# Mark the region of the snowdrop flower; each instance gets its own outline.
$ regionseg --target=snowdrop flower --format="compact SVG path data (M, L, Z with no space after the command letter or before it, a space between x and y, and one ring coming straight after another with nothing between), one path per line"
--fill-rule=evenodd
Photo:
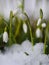
M3 34L3 42L7 43L8 41L8 33L6 31L7 28L5 26L5 30Z
M37 27L36 34L37 39L38 38L42 37L42 34L40 29L38 28Z
M37 26L39 26L41 22L41 18L39 18L37 24Z
M22 6L22 3L18 0L16 1L17 7L14 11L13 9L13 13L14 15L18 13L21 13L22 11L20 7L21 4Z
M26 34L27 32L27 26L24 22L23 26L23 30Z
M13 15L14 15L23 20L26 20L28 18L21 12L23 11L19 8L17 8L17 9L13 11Z
M42 23L42 28L45 28L46 27L46 23Z
M19 9L19 12L17 12L17 17L23 20L26 20L27 18Z
M27 17L23 14L20 14L20 18L23 20L27 19L25 18Z
M3 34L3 42L7 43L8 41L8 34L9 33L5 32Z
M27 18L22 12L19 16L22 20L26 20Z

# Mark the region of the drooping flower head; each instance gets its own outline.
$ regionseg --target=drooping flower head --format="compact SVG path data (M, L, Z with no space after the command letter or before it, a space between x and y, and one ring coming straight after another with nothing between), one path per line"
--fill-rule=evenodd
M5 29L5 30L3 34L3 42L7 43L8 41L8 34L6 30L6 26Z
M42 33L39 27L38 29L37 27L36 32L36 37L38 38L42 37Z
M24 22L23 24L23 30L26 34L27 32L27 26Z
M45 28L46 27L46 23L42 23L42 28Z

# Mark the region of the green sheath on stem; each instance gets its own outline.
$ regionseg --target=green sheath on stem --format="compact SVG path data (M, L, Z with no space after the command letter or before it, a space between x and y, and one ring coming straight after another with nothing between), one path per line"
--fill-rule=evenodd
M19 33L20 28L21 24L21 21L20 20L18 21L19 23L15 33L15 39L16 37Z
M44 46L44 54L46 51L46 36L45 34Z
M32 34L31 25L30 27L30 22L29 18L26 13L24 13L28 20L27 22L29 27L30 33L30 34L32 45L34 45Z
M45 34L44 45L44 53L46 53L46 46L47 38L48 26L49 26L48 24L45 32Z
M11 32L12 34L12 24L13 12L11 10L10 15L10 22L9 33L9 44L11 47L12 41L11 36L12 36Z
M24 12L24 0L22 0L22 12Z

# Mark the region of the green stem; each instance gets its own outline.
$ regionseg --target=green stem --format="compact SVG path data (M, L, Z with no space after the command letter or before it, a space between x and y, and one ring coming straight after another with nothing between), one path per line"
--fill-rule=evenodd
M24 0L22 0L22 12L24 12Z
M11 47L12 41L11 37L12 35L12 20L13 12L11 10L10 15L10 23L9 34L9 44Z
M21 21L19 19L18 23L19 23L15 33L15 39L16 37L19 33L20 28L21 24Z
M30 29L30 34L32 45L34 45L32 34L31 26L30 25L28 21L29 31Z
M32 45L34 45L32 34L32 31L29 18L27 14L25 13L24 13L26 16L28 20L27 22L29 27L30 33L30 34Z
M48 26L47 27L45 33L44 45L44 53L46 53L46 43L47 39L46 41L47 38Z
M44 54L46 51L46 36L45 34L44 46Z

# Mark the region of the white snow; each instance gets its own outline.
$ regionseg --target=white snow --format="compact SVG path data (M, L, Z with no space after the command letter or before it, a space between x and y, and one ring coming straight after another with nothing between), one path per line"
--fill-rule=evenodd
M21 47L22 45L23 52L28 52L26 53L31 54L33 50L33 48L31 42L28 41L30 40L25 40L27 41L22 42Z
M44 54L43 51L44 44L42 43L36 43L36 45L32 46L31 42L29 40L25 40L24 43L23 41L21 45L17 44L15 44L8 48L4 48L6 49L6 52L4 54L0 52L0 65L49 65L49 55ZM30 55L26 55L24 52L28 53Z

